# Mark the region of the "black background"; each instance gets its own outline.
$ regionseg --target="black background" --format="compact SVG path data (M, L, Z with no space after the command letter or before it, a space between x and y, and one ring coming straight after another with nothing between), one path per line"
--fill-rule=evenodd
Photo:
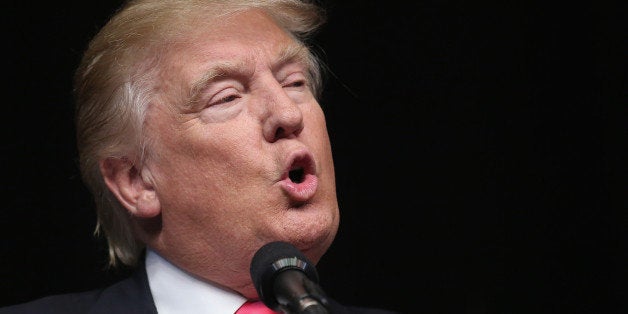
M330 70L323 99L334 149L342 220L337 240L317 267L324 291L344 303L395 309L406 313L625 313L628 295L625 280L627 260L626 143L626 38L625 8L570 4L552 6L528 1L514 2L440 1L432 0L408 2L326 1L330 19L314 40ZM86 43L121 1L92 1L58 2L54 6L12 1L4 3L4 74L2 167L3 177L0 225L0 307L51 294L80 291L103 286L127 275L127 270L105 271L105 241L92 235L95 223L92 201L78 174L72 115L71 78Z

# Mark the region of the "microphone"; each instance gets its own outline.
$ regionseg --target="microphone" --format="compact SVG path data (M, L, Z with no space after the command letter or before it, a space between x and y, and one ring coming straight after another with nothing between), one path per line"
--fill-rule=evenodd
M289 314L329 314L327 307L329 303L327 297L318 284L318 275L314 265L294 246L285 242L277 241L265 244L254 254L250 267L251 276L255 287L262 302L268 307L276 311L282 311Z

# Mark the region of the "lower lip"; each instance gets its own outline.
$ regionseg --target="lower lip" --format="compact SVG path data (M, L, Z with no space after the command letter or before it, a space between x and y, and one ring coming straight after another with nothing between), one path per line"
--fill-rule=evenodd
M306 201L313 197L316 192L318 185L318 180L316 176L311 174L307 174L304 179L301 183L295 183L288 179L284 180L280 182L282 188L290 197L293 201L297 201L301 202Z

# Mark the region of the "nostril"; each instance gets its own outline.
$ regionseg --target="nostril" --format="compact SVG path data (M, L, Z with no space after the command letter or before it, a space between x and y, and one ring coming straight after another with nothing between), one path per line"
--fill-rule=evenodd
M279 127L275 132L275 139L279 139L284 137L285 135L285 130L281 127Z
M290 171L289 171L288 175L291 181L296 182L294 183L299 183L303 182L304 178L304 169L302 168L297 168L299 169L294 169Z

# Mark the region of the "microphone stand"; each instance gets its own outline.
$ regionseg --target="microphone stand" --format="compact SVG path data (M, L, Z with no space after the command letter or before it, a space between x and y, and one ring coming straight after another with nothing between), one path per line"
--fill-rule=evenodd
M288 314L330 314L327 308L328 302L327 297L321 288L315 283L305 277L302 271L294 270L289 270L282 271L282 275L277 277L277 281L274 286L274 291L281 310Z

